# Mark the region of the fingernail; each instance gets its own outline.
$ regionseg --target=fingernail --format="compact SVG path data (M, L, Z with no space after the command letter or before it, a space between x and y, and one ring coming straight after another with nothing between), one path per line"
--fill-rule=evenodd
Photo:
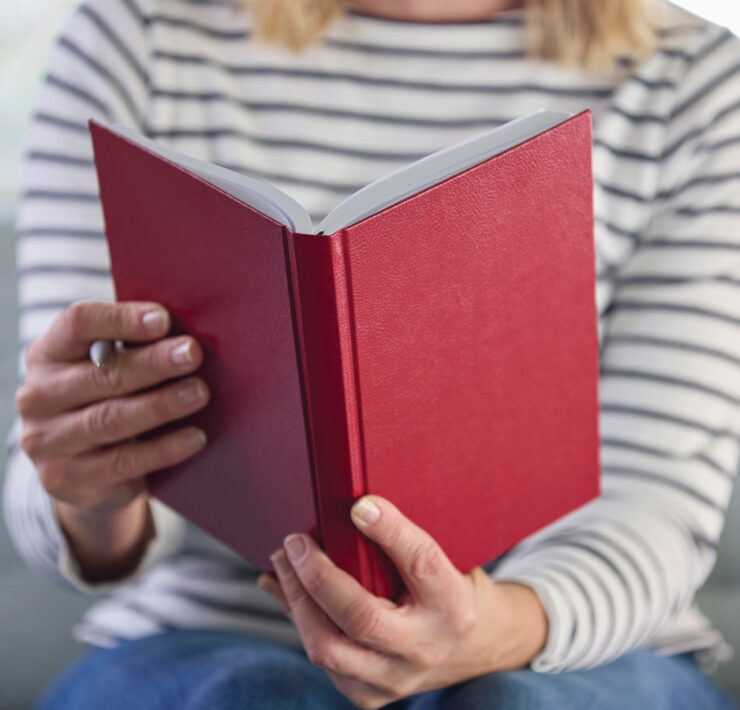
M291 570L290 564L286 558L285 552L281 549L271 555L270 559L277 573L284 576L290 574Z
M204 431L200 429L192 429L185 435L186 443L193 448L196 449L202 448L207 442L207 437Z
M303 557L307 550L307 545L301 534L291 534L284 539L284 546L291 561L298 562Z
M171 351L170 357L173 363L179 365L192 364L193 360L192 353L192 340L187 340L186 342L176 345Z
M184 404L192 404L201 400L205 397L205 389L200 381L196 381L185 384L178 389L178 395Z
M364 496L352 506L351 515L354 521L362 525L370 525L374 523L379 519L381 512L377 505L368 498Z
M155 309L144 314L142 318L145 329L152 334L158 334L164 332L167 321L167 313L161 309Z

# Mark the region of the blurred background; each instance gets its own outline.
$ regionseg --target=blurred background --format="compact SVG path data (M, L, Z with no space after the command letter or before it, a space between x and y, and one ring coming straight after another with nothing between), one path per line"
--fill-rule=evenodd
M78 0L4 0L0 5L0 165L0 432L4 438L13 420L13 394L16 384L16 357L14 251L12 228L14 203L17 191L24 129L43 68L47 48L64 16ZM27 570L14 551L3 525L0 521L0 710L19 710L31 707L32 701L55 673L84 649L70 640L70 629L90 600L55 587ZM728 639L737 650L735 659L720 670L719 679L740 700L740 490L736 494L722 542L718 566L700 597L701 606L727 633ZM740 3L736 0L678 0L678 4L740 33ZM5 462L0 457L0 480Z

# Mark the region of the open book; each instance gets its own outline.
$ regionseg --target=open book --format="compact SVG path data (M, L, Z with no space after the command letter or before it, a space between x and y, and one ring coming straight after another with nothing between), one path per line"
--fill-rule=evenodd
M315 227L305 209L289 196L266 181L193 158L157 143L123 124L114 124L110 128L118 134L179 165L297 232L308 233L331 234L471 167L527 140L571 117L570 113L541 109L463 142L447 147L384 176L351 195L338 205Z
M598 356L593 229L590 115L539 111L422 159L376 181L347 198L314 226L303 207L269 183L185 156L124 127L90 123L117 299L159 301L173 314L173 333L192 332L207 353L200 372L213 394L207 407L187 419L205 430L210 442L195 458L149 477L152 493L263 569L287 533L301 531L313 534L331 558L376 594L393 597L401 590L400 580L386 557L354 528L348 513L354 499L368 492L385 496L434 536L463 572L497 557L528 535L593 498L599 490Z

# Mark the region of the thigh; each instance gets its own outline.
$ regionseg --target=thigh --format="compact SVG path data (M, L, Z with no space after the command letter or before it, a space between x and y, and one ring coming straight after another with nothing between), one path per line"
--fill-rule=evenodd
M647 649L639 649L608 664L587 670L556 674L538 673L525 669L491 674L454 686L415 698L409 706L410 710L623 710L732 710L734 706L688 656L660 656Z
M233 710L268 708L276 710L349 710L353 707L334 687L327 675L313 664L299 651L241 634L204 631L172 631L124 643L113 649L98 649L91 652L63 675L47 693L36 710L77 710L81 708L102 708L106 710Z

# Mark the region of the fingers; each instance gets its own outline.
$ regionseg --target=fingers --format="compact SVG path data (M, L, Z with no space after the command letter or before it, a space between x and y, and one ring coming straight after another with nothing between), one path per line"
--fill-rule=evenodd
M272 575L263 573L258 577L257 586L262 590L269 594L282 609L289 618L291 613L279 582Z
M107 399L87 407L60 415L52 420L53 426L46 423L34 425L46 430L45 446L50 450L67 454L79 454L98 447L120 442L191 414L206 406L210 392L201 378L189 377L143 393L125 397Z
M127 482L186 460L202 450L206 443L205 432L195 427L187 427L148 440L127 442L75 458L75 469L69 471L69 477L76 479L76 483L93 488L103 483L112 486Z
M37 468L41 483L51 497L81 510L97 510L131 500L134 495L142 490L142 479L144 475L179 463L193 456L203 449L206 443L205 433L194 427L185 428L143 441L131 441L81 456L65 458L59 457L38 463Z
M309 535L297 534L287 537L284 544L294 571L303 588L323 611L347 636L364 645L389 653L397 652L407 634L403 618L393 618L393 611L397 608L391 601L377 597L369 592L350 575L336 566L317 545Z
M326 669L345 675L355 675L384 663L382 654L377 653L356 643L344 635L316 603L302 586L283 550L270 556L293 620L301 636L304 647L309 658L313 663Z
M354 704L363 710L375 710L383 707L396 700L400 699L400 695L388 691L350 677L327 671L327 673L337 689Z
M144 342L160 338L166 334L170 327L170 316L163 307L155 303L134 301L117 303L98 301L79 301L70 305L52 323L47 332L28 353L29 362L35 359L54 362L70 362L86 358L92 341L103 339Z
M367 495L356 501L351 510L352 519L360 531L380 546L395 564L410 593L426 605L444 610L448 609L451 601L461 594L464 586L463 576L452 563L436 541L425 531L405 517L391 502L378 496Z
M191 335L164 339L153 344L119 351L112 362L99 369L91 361L83 361L42 369L38 375L31 374L16 394L16 405L20 414L26 417L49 417L102 400L127 394L151 387L164 381L189 374L199 367L203 358L202 349Z
M304 648L310 660L327 671L339 689L356 702L361 699L360 707L379 707L400 696L387 690L400 686L406 674L406 667L399 658L360 645L343 633L318 605L302 584L284 550L280 549L271 558L282 590L291 612L292 618L300 634ZM371 703L385 697L385 702Z

